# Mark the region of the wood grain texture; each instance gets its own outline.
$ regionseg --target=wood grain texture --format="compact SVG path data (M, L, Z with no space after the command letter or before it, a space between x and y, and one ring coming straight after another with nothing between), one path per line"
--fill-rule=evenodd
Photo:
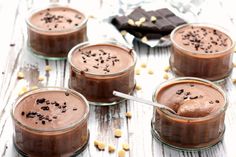
M118 105L106 107L91 106L90 109L91 110L89 119L90 139L89 145L84 152L78 156L85 157L117 157L117 151L111 155L106 151L98 151L93 144L94 140L99 140L103 141L107 144L113 144L119 151L123 142L129 143L131 148L126 154L126 156L135 157L234 157L236 153L235 147L236 135L235 136L236 128L236 90L231 78L227 78L220 86L227 92L229 103L225 121L226 129L224 140L218 144L209 149L195 152L176 150L165 145L154 139L151 134L151 120L153 111L152 107L143 105L139 103L127 101ZM20 156L14 149L12 141L12 134L13 128L10 113L12 104L18 96L18 93L22 87L26 87L30 89L33 86L43 87L46 86L57 86L68 87L69 71L67 61L50 61L37 58L27 48L27 43L26 25L24 21L28 9L34 6L41 5L41 0L9 0L0 2L0 17L8 17L3 25L4 29L0 29L2 35L3 45L1 48L0 67L0 98L1 102L0 107L0 157L13 157ZM169 48L151 48L137 41L133 43L134 48L138 55L137 67L141 69L141 75L136 76L137 84L141 86L141 90L134 93L134 95L151 100L153 92L158 84L164 81L163 77L164 71L164 67L169 65L169 59L170 52ZM216 20L212 23L224 24L235 35L233 28L236 28L234 21L235 17L232 12L227 10L229 6L228 1L214 1L215 9L222 9L222 15L217 17L212 17ZM196 21L207 21L208 17L206 8L207 4L203 5ZM121 129L124 135L120 138L115 138L113 132L117 128ZM17 80L17 71L23 71L25 74L25 79ZM52 71L46 73L44 69L46 65L52 66ZM127 111L132 112L132 118L128 119L124 116ZM71 0L70 2L75 5L83 4L81 0L79 2ZM101 5L107 2L105 0L98 3L100 8L107 8ZM38 81L38 76L44 76L45 80L41 82ZM140 67L141 63L146 63L148 67L144 69ZM148 74L149 69L154 71L153 75ZM92 0L83 5L88 7ZM231 77L236 78L236 73L234 71ZM168 73L171 78L175 77L171 73ZM214 21L211 18L209 22Z

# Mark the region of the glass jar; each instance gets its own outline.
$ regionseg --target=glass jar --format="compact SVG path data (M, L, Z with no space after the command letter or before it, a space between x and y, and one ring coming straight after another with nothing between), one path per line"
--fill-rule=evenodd
M87 18L84 14L77 10L67 5L56 4L52 4L43 8L37 9L32 9L26 19L28 34L28 46L34 54L42 58L53 60L66 59L68 53L70 49L79 43L83 42L87 40Z
M214 26L207 24L186 24L178 27L173 30L170 37L172 42L170 61L171 68L174 73L179 76L183 76L198 77L214 81L220 80L225 78L229 76L232 70L233 66L232 60L233 56L233 51L235 44L230 36L224 29Z
M48 87L46 88L41 88L27 92L17 99L14 104L11 113L13 121L14 129L13 139L15 148L20 154L24 156L45 157L72 156L78 154L85 149L89 139L88 121L89 111L89 105L87 101L84 96L77 92L69 89L56 87Z
M164 92L169 95L170 98L164 98L169 99L168 103L177 100L175 105L174 104L171 108L178 112L174 114L167 111L161 110L155 106L152 121L152 132L154 137L164 143L172 147L185 150L196 150L210 147L216 144L221 141L225 130L224 120L225 116L225 112L227 108L228 104L226 96L222 89L213 83L209 81L202 79L190 77L182 77L170 80L169 80L159 85L154 93L153 98L154 102L162 103L159 101L163 101ZM190 112L186 109L184 110L192 114L198 114L198 116L184 116L180 114L180 106L178 109L176 106L181 98L182 101L181 94L185 97L184 88L173 94L167 93L177 84L191 85L187 88L193 88L193 85L204 86L210 89L211 91L205 95L199 96L197 101L203 103L210 106L200 106L200 109L196 109L197 112L191 112L191 105L190 107ZM219 107L219 99L215 102L208 101L210 102L204 101L212 98L215 93L211 94L212 91L218 93L218 99L222 98L223 103ZM188 97L182 102L186 102L194 99ZM204 93L206 89L200 87L196 87L203 91L199 93ZM186 92L187 96L191 92ZM211 108L211 114L208 113ZM206 115L200 115L207 113ZM162 102L163 105L167 105L165 104Z
M127 94L133 92L135 87L134 70L136 62L136 53L131 49L119 43L112 41L104 41L96 43L87 42L80 44L76 46L70 51L68 56L68 60L70 67L70 72L69 87L83 94L88 100L91 104L98 105L110 105L119 103L122 99L113 95L113 91L119 91ZM95 56L88 56L94 58L94 60L86 61L86 56L79 57L75 57L83 51L90 51L89 48L93 48L92 52L91 54ZM103 71L104 69L101 70L105 65L108 66L108 70L110 67L110 71ZM99 53L100 49L105 49L106 51L105 53L103 52ZM118 57L115 56L111 57L117 52L121 53L117 53ZM84 59L82 63L78 63L79 60L81 60ZM116 68L116 64L119 69L114 70L113 68ZM109 58L114 60L110 62ZM125 55L123 56L119 56L119 54ZM103 57L105 59L99 59ZM117 59L120 57L123 59ZM98 55L102 55L100 57Z

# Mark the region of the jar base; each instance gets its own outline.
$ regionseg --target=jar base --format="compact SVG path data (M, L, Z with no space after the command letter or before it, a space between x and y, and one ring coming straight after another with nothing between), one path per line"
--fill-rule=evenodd
M27 48L29 52L38 58L42 59L53 60L51 61L65 60L67 59L67 56L63 57L50 57L41 55L37 53L38 52L33 49L28 45Z
M231 75L232 71L232 69L227 75L218 79L212 79L199 77L203 79L209 80L217 84L221 85L225 83L227 78ZM171 74L172 72L173 76L178 77L198 77L196 76L186 76L180 72L175 68L173 68L173 65L172 67L170 63Z
M217 140L211 143L205 144L199 146L191 147L186 146L186 147L177 146L169 143L160 137L159 133L155 130L154 123L155 122L151 122L151 131L153 138L159 141L169 147L174 149L186 151L196 151L209 149L220 142L221 141L223 140L223 136L225 131L225 125L223 130L224 131L222 131Z
M89 142L90 136L90 132L88 129L88 138L85 144L76 151L75 151L73 155L69 156L71 157L75 157L84 151L87 147ZM14 147L17 152L23 157L31 157L19 148L17 147L14 141L13 139L13 141Z

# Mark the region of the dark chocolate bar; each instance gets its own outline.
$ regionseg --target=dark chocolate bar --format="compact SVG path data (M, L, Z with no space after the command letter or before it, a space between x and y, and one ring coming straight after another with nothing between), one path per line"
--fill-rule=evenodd
M120 30L125 30L129 32L135 36L141 39L144 35L145 36L149 39L158 39L165 35L169 34L175 27L183 24L186 23L184 20L177 16L172 12L169 9L165 8L159 9L155 11L146 11L139 7L138 7L127 16L118 16L114 18L113 17L112 23Z

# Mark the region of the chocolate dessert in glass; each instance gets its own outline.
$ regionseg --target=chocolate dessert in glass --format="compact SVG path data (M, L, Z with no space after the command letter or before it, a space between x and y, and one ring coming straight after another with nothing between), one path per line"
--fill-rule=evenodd
M189 77L182 77L170 80L169 80L160 85L156 90L153 96L153 101L167 106L176 111L176 114L171 113L166 110L162 110L158 108L154 107L154 113L152 121L152 130L153 136L161 141L166 144L175 148L184 149L188 149L193 150L207 148L212 146L218 143L222 139L225 129L224 120L228 102L227 101L225 93L218 86L211 82L206 80L197 78Z
M57 157L72 156L80 153L86 146L88 142L89 136L88 126L89 106L87 101L84 96L77 92L72 90L63 88L55 87L48 87L46 88L42 88L30 91L18 98L14 104L12 111L12 116L14 127L14 132L13 137L14 145L16 149L20 154L24 156L43 157Z
M27 24L28 36L28 45L32 52L38 56L44 58L53 60L62 59L66 59L67 55L71 48L78 44L87 40L86 32L87 26L87 19L85 15L79 11L69 6L57 4L52 4L46 7L38 9L34 9L30 11L29 15L26 20Z
M121 101L122 99L113 95L113 90L118 91L129 94L135 89L134 69L136 62L136 53L131 49L123 45L116 42L104 41L105 42L95 43L88 42L80 44L74 47L70 52L68 56L68 60L70 65L70 74L69 87L83 94L88 100L91 104L102 105L108 105L115 104Z
M185 76L198 77L206 79L213 81L221 80L229 76L232 70L233 66L232 60L233 56L233 51L235 44L229 34L221 28L213 26L206 24L186 24L176 28L171 34L171 38L172 44L171 51L170 64L173 72L179 76Z

